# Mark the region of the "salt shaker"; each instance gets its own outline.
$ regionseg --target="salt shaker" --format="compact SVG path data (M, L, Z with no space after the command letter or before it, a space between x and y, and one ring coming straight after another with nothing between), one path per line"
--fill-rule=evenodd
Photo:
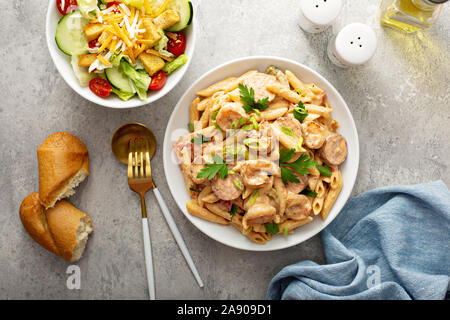
M311 33L316 33L321 32L325 30L330 26L331 26L338 16L341 10L342 6L342 0L301 0L300 7L301 8L300 21L299 26L305 31Z
M362 23L351 23L342 28L329 42L327 50L328 52L329 59L336 65L343 68L353 67L363 65L371 59L375 53L377 45L377 41L375 33L373 29L367 25Z

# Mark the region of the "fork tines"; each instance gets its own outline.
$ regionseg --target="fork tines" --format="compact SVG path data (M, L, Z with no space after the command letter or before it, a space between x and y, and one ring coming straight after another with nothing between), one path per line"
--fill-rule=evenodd
M151 179L151 170L149 152L149 146L148 139L143 137L138 137L136 138L132 138L129 143L128 169L128 179Z

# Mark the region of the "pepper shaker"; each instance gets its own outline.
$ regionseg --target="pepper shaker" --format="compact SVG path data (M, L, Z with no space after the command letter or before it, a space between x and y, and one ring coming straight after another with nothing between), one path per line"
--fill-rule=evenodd
M316 33L321 32L325 30L332 25L338 16L341 10L342 6L342 0L301 0L300 7L301 8L300 21L299 26L305 31L311 33Z
M366 24L360 23L351 23L342 28L329 42L327 50L329 59L336 65L343 68L353 67L362 65L366 63L372 58L375 53L377 45L377 39L374 30Z

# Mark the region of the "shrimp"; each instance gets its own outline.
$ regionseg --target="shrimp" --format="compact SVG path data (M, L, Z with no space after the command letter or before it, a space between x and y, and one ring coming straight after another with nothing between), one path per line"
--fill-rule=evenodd
M246 186L262 188L271 182L270 176L274 176L281 177L281 172L280 168L271 161L263 159L259 159L257 160L251 160L243 161L233 168L233 171L240 171L243 181Z
M241 118L247 118L246 112L242 107L242 103L236 102L228 102L223 104L216 117L216 122L219 127L223 130L230 129L235 120L237 124Z
M256 156L256 152L260 157L264 157L271 152L274 143L272 141L274 137L273 131L269 123L265 121L260 123L258 131L254 130L247 131L243 130L240 130L237 135L237 143L246 145Z
M270 200L267 195L263 194L258 197L253 205L249 206L249 207L243 219L243 223L244 229L248 229L248 226L258 225L273 221L275 217L276 213L276 208L270 204Z
M248 89L253 88L254 92L254 97L256 101L263 99L268 98L269 102L275 98L276 94L269 91L266 88L267 85L270 85L278 82L275 76L262 73L254 73L245 78L242 82Z
M309 216L312 212L312 206L311 202L307 196L303 195L293 194L288 194L287 205L285 212L286 216L294 220L301 220Z

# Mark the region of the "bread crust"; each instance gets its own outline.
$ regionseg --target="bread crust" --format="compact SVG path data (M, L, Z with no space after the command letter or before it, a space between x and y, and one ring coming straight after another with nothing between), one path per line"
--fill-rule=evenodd
M87 175L89 174L89 166L88 151L84 143L78 137L66 132L56 132L46 138L37 151L39 174L39 196L42 204L47 208L52 207L55 203L58 197L67 187L71 181L80 171Z
M24 199L20 207L20 217L25 229L35 241L48 250L68 261L73 262L72 258L74 249L77 245L77 231L80 225L81 219L85 217L92 230L92 224L89 216L84 213L73 206L65 200L58 201L53 208L45 210L40 201L38 193L32 193Z

